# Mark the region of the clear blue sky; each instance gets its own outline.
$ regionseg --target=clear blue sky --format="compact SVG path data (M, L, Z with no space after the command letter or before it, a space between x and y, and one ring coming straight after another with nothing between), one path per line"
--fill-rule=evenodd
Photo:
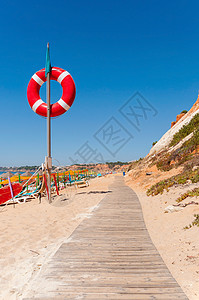
M64 68L71 73L76 84L77 92L74 104L66 114L52 121L52 155L54 159L54 164L71 164L69 157L80 162L86 162L83 146L86 141L93 150L90 160L97 160L96 155L101 153L104 160L113 161L117 160L128 161L136 159L147 154L153 141L157 140L169 129L171 121L175 120L176 115L184 109L189 109L196 100L199 87L199 5L197 1L119 1L115 0L103 1L42 1L38 2L22 1L6 1L2 0L0 12L1 45L0 50L1 71L0 78L0 98L1 104L0 117L1 135L0 158L0 166L12 166L41 164L46 154L46 121L31 110L28 104L26 93L28 82L34 73L45 66L46 43L50 42L51 65ZM149 112L145 121L144 114L140 119L139 132L118 110L138 91L149 102L158 113ZM110 139L114 138L99 129L106 125L121 133L124 141L116 139L117 143L110 145ZM55 103L61 97L61 88L58 83L52 83L52 99ZM113 123L106 123L112 117L128 132L115 128ZM41 88L41 96L45 99L45 87Z

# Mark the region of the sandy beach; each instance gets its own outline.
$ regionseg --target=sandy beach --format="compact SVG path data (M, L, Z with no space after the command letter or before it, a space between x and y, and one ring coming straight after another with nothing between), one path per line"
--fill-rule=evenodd
M55 206L49 205L44 198L40 205L36 199L23 204L17 204L14 209L12 204L5 207L0 206L0 220L1 224L0 243L1 244L0 261L1 276L0 283L0 299L4 300L15 299L22 299L25 293L30 287L31 280L40 270L43 264L56 252L59 247L71 234L84 218L86 218L104 197L108 189L109 184L113 181L113 177L104 177L90 180L90 186L78 189L76 194L72 194L69 200L65 204Z
M14 209L12 204L4 208L1 207L0 217L2 229L0 234L1 250L0 268L1 267L0 299L23 299L31 290L31 281L37 276L45 262L49 260L59 247L71 234L84 218L86 218L105 196L109 185L114 181L114 176L110 176L90 180L90 186L85 188L79 188L76 194L71 196L70 200L63 204L50 205L43 199L40 205L37 200L32 200L24 204L18 204ZM138 196L142 207L145 222L150 235L153 242L173 276L180 285L190 300L194 300L199 299L199 281L198 274L199 255L198 251L199 243L196 239L198 228L194 227L187 230L182 229L192 222L194 213L199 213L199 207L196 205L191 205L178 212L172 213L164 213L164 208L169 205L174 203L178 195L184 191L186 187L175 189L174 188L160 196L150 197L146 196L145 190L139 182L139 180L133 181L131 176L127 175L125 179L127 185L134 189Z
M179 196L188 190L199 186L199 184L195 184L171 188L169 192L165 192L161 195L147 197L146 192L146 188L152 180L154 182L162 179L160 173L157 178L157 172L154 179L152 175L148 177L139 175L136 179L132 179L132 174L126 175L126 184L132 188L137 193L142 207L145 223L151 238L153 242L171 273L190 300L195 300L199 299L199 242L197 238L198 232L198 227L194 226L189 229L185 230L184 227L192 223L194 216L192 215L199 213L199 205L190 205L177 212L169 213L165 213L165 208L170 205L177 204L175 201ZM191 201L199 202L196 197L183 200L182 203L187 203ZM162 177L169 177L171 174L162 173ZM171 170L175 173L179 172L176 170Z

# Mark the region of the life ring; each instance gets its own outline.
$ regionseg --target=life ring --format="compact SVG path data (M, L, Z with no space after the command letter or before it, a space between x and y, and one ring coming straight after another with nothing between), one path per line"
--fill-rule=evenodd
M66 71L62 69L57 67L53 67L51 71L50 78L52 80L58 81L61 85L63 90L62 97L55 103L51 105L51 112L50 116L55 117L63 114L70 108L74 101L76 92L75 84L71 75ZM29 104L33 111L42 116L47 117L47 105L40 97L39 91L42 85L46 80L45 73L45 68L35 73L30 80L27 90L27 96Z

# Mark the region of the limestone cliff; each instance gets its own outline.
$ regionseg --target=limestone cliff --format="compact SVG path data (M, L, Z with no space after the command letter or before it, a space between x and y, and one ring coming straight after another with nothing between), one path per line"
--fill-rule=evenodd
M185 125L187 125L196 114L199 113L199 94L197 100L189 111L185 114L183 114L183 117L181 114L177 116L175 123L173 125L162 137L152 148L149 153L149 156L160 152L166 149L170 143L175 133L176 133Z

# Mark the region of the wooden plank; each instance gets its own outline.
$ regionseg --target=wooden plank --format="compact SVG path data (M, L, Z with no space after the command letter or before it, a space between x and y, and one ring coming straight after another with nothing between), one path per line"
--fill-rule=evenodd
M112 293L106 294L100 293L94 293L88 294L71 292L64 296L51 296L39 298L38 297L34 298L26 298L23 300L28 300L32 299L37 300L64 300L68 299L72 300L77 299L98 300L149 300L187 300L186 296L180 293L175 293L175 295L165 295L156 293L155 295L150 293L146 294L138 293L140 294L128 294Z
M143 217L139 200L134 192L129 187L125 186L122 178L116 176L115 183L110 187L110 191L101 202L97 209L77 227L67 242L62 244L49 263L43 267L39 275L32 284L34 297L28 299L60 299L91 299L100 300L104 299L123 300L143 300L152 299L167 300L174 299L186 300L188 299L169 271L153 244L146 228Z

